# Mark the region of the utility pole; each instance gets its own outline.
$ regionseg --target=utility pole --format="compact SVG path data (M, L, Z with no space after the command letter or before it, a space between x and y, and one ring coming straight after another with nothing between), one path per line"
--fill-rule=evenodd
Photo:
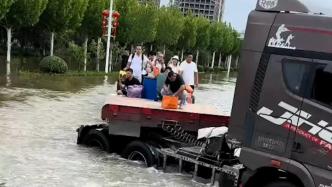
M110 13L108 19L108 28L107 41L106 54L105 69L105 73L108 73L109 69L110 53L110 47L111 37L112 21L113 5L113 0L110 0L110 6L109 11Z

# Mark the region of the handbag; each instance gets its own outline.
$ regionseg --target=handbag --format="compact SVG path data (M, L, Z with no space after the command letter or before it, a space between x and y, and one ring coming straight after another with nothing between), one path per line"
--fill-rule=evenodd
M127 97L136 98L141 98L142 96L143 86L141 85L130 85L132 86L128 86L127 91Z

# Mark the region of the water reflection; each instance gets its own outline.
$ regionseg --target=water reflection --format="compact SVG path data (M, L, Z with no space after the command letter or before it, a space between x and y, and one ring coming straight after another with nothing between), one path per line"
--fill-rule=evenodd
M8 75L6 75L6 87L12 86L11 85L11 77Z

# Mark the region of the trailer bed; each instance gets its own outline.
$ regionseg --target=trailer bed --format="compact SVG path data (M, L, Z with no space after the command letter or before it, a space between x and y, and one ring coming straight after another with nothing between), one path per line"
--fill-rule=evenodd
M111 95L105 104L102 109L102 119L112 124L117 123L122 123L127 122L127 124L133 122L138 123L142 126L153 127L158 125L165 121L172 121L180 124L186 130L193 131L197 131L199 128L210 127L227 126L229 122L229 116L223 115L215 108L211 106L207 106L198 104L191 104L185 105L182 109L178 109L170 110L161 108L161 102L158 102L150 100L137 98L130 98L122 96Z

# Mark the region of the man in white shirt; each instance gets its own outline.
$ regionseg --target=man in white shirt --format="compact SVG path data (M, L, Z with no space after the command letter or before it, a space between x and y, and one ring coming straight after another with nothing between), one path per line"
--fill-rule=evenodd
M190 85L194 90L195 86L198 87L198 71L196 63L192 61L193 59L193 55L191 54L189 54L186 59L186 60L181 63L180 68L180 75L182 75L182 77L186 85Z
M130 68L133 70L133 76L139 80L142 84L142 75L146 75L146 70L147 64L149 61L149 60L142 52L142 46L136 46L136 50L135 54L130 55L129 59L128 60L127 69Z

